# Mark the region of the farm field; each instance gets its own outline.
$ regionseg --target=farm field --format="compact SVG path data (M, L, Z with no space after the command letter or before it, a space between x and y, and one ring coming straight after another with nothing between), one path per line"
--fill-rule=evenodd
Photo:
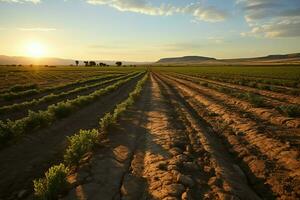
M252 66L149 67L42 67L38 68L22 67L0 67L0 76L6 78L0 80L0 199L61 199L65 200L86 199L181 199L185 200L200 199L300 199L300 66Z

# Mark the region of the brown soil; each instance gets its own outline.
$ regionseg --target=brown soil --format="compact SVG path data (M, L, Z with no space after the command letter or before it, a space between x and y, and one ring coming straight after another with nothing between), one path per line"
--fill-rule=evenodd
M66 136L69 136L77 132L81 129L90 129L98 127L99 119L107 112L111 111L115 105L125 99L130 91L133 89L138 78L135 79L123 85L116 91L104 96L99 100L92 104L83 108L69 117L56 122L50 127L28 135L16 144L0 151L1 168L0 175L0 198L6 198L11 197L15 199L17 194L22 190L31 191L32 185L32 180L35 178L41 177L47 168L60 160L66 145Z
M108 140L101 145L87 161L82 164L78 171L69 177L69 181L74 186L64 199L175 199L260 199L248 183L246 176L219 139L212 135L212 130L207 128L206 124L200 122L197 115L177 96L159 79L151 74L150 80L145 87L141 98L135 107L131 108L130 112L120 120L119 125L109 131ZM175 106L180 106L181 110L177 110Z
M299 183L299 172L299 154L298 149L294 149L287 143L283 143L275 139L268 137L268 134L264 133L255 122L241 116L237 113L227 107L224 107L216 101L203 94L175 81L169 79L168 82L179 91L180 95L186 99L190 104L193 107L197 110L198 105L201 104L210 112L219 116L224 123L223 126L228 126L232 131L237 141L241 141L239 145L240 150L236 150L237 153L249 156L243 157L243 161L246 162L251 172L259 178L263 178L266 184L270 185L273 194L279 196L284 199L288 197L294 199L299 195L300 191L298 187ZM256 158L254 152L259 155L263 160ZM234 141L231 136L229 143ZM249 149L245 149L245 145Z
M286 102L294 104L300 104L300 97L297 97L290 95L274 92L265 90L260 90L255 88L247 87L249 86L244 86L228 83L212 80L204 78L201 78L197 77L196 79L205 81L211 83L227 87L236 89L247 92L251 92L259 94L263 96L276 99L283 102Z
M93 152L88 153L68 177L70 189L58 199L67 200L101 200L111 199L134 200L138 199L187 200L203 199L208 200L239 200L271 199L294 200L300 198L300 175L299 130L298 126L289 124L294 119L284 119L275 110L253 108L249 103L171 75L156 73L151 72L140 97L134 105L130 107L117 123L108 129L108 135ZM18 195L23 188L30 194L27 199L32 199L31 180L36 177L40 177L45 169L60 160L65 144L65 136L72 134L81 128L93 128L97 126L98 121L97 117L101 117L105 111L111 110L114 105L126 96L136 81L133 81L119 89L122 93L115 92L103 98L101 102L97 102L66 119L56 123L51 129L23 140L10 150L0 152L0 159L6 164L2 166L0 175L5 178L0 181L1 194L4 192Z

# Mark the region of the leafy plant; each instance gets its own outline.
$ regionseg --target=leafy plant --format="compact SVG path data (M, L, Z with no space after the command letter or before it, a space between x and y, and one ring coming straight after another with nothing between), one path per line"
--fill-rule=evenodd
M66 189L68 185L66 178L68 173L69 173L69 169L63 164L59 164L52 167L45 173L45 178L38 179L33 181L34 183L34 193L37 198L43 200L48 200L57 199L58 195Z
M98 143L99 133L96 129L92 129L94 130L80 130L79 133L74 135L70 137L68 137L68 140L69 144L64 156L64 159L67 164L73 164L78 163L83 156L83 155L92 150L97 143Z

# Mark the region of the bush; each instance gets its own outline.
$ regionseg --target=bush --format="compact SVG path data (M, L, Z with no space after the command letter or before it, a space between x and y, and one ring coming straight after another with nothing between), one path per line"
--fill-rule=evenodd
M45 178L34 180L34 192L37 198L43 200L48 200L57 199L58 195L64 191L67 188L68 184L66 179L68 172L69 174L69 169L62 164L58 165L56 165L50 168L49 168L48 172L45 173Z
M289 105L285 106L280 106L279 109L281 111L287 115L287 116L292 117L300 117L300 106L298 105Z
M29 112L28 117L24 118L24 120L17 121L17 122L22 123L22 122L24 123L23 127L25 132L30 131L37 129L41 127L44 127L48 125L52 120L51 115L47 112L40 111L38 112L34 112L29 110Z
M99 133L96 129L92 129L94 130L80 130L80 132L70 137L68 137L69 144L64 156L64 159L67 164L74 164L78 163L83 156L88 152L92 150L97 143L98 143Z
M110 113L106 113L102 119L101 119L99 124L100 126L100 130L103 132L105 132L109 126L110 125L114 123L115 123L115 121L113 115Z
M74 110L74 106L72 106L72 104L68 101L66 102L62 102L58 103L55 105L49 106L49 109L48 109L51 114L52 112L54 116L59 119L69 116L72 111Z

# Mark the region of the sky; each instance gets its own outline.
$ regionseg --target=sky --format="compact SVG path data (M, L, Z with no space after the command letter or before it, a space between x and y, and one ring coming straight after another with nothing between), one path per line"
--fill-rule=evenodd
M283 54L300 52L300 0L0 0L0 55L23 56L38 56L80 59L143 61L155 61L161 58L191 55L207 56L219 58L234 58L262 56L272 54Z

